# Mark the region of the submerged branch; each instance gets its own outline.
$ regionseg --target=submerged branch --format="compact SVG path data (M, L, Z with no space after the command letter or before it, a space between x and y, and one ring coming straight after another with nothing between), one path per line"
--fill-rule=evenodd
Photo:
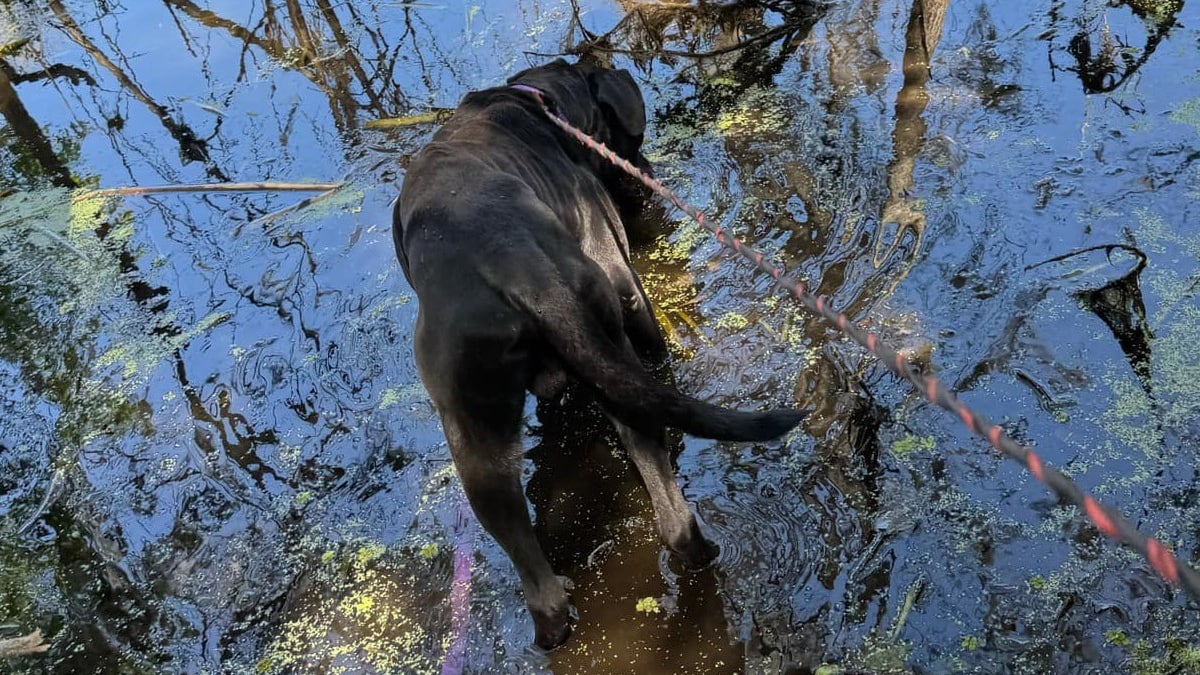
M795 30L795 26L790 23L785 23L731 45L702 52L657 48L621 48L598 43L584 42L563 52L550 54L537 52L525 52L526 54L546 57L559 56L575 56L596 52L634 56L662 56L698 59L715 57L742 50L761 43L774 41Z
M50 647L44 640L40 630L35 630L27 635L19 637L4 639L0 639L0 658L8 658L46 652Z
M247 224L249 226L260 226L270 222L288 213L308 207L333 195L343 186L339 185L309 198L308 197L296 203L269 213L255 219Z
M8 57L15 54L30 42L30 38L24 37L8 43L0 44L0 58Z
M444 123L453 113L453 109L440 108L429 112L398 117L370 120L363 124L365 129L391 129L433 123Z
M161 193L206 192L249 192L272 191L331 191L342 187L345 183L288 183L249 182L245 183L220 183L181 185L136 186L100 189L86 192L73 197L71 202L76 203L99 197L123 195L137 195Z
M1109 257L1114 250L1122 250L1131 254L1139 260L1134 272L1138 272L1147 264L1149 257L1140 249L1131 245L1119 243L1108 243L1080 248L1025 266L1026 271L1048 264L1061 261L1087 253L1103 249Z

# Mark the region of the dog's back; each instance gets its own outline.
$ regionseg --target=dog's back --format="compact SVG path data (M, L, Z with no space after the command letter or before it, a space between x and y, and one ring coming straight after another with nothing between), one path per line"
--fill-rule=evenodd
M590 165L565 149L552 129L517 91L491 90L473 95L412 163L396 211L396 240L407 275L421 302L418 334L427 326L439 333L432 351L471 349L476 354L486 343L499 361L526 360L513 373L527 388L549 361L538 354L548 348L581 381L596 391L623 421L639 429L653 428L663 421L696 435L725 440L762 440L775 437L799 421L799 412L737 413L688 398L652 378L623 343L625 298L638 290L626 257L617 209Z

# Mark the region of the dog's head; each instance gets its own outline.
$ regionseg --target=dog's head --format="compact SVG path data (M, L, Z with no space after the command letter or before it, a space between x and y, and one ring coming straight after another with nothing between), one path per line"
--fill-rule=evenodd
M649 169L648 163L639 151L643 141L646 124L646 116L643 96L629 71L606 68L592 62L583 60L576 64L570 64L561 58L549 63L524 70L509 78L508 83L532 86L544 92L556 111L577 127L601 141L618 154L643 169Z

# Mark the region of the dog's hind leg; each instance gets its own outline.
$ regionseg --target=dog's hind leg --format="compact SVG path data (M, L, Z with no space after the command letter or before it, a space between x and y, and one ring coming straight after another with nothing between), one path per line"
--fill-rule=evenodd
M504 322L493 323L472 337L464 337L442 329L456 322L439 316L436 321L422 313L418 321L414 347L422 379L442 421L454 464L472 509L482 526L503 548L519 574L527 604L535 625L535 643L546 650L559 646L569 637L571 608L565 587L554 573L535 535L520 480L521 445L520 438L527 365L513 354ZM459 325L469 324L467 320L457 319Z
M561 581L554 573L535 535L520 480L520 463L521 449L515 423L511 434L499 435L487 432L472 424L462 422L460 416L470 416L471 410L460 410L441 416L457 471L476 517L506 552L520 576L526 601L535 625L535 643L547 651L564 643L571 634L569 597Z
M663 543L689 567L700 568L712 561L718 553L716 546L706 539L700 531L694 515L683 495L674 472L666 443L665 427L654 430L640 431L621 422L610 412L606 411L630 457L638 471L650 497L659 534ZM628 337L624 342L624 349L632 355L636 350Z
M700 531L696 520L679 487L665 442L665 430L661 429L653 434L642 433L620 422L610 414L609 418L613 423L621 440L638 471L650 497L660 538L667 547L689 567L694 568L704 567L715 558L718 552L716 546L706 539Z

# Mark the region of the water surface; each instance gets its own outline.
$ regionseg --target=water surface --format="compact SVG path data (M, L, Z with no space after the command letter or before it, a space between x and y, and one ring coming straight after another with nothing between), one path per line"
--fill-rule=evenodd
M41 630L49 651L3 662L15 672L437 672L449 645L451 569L462 499L438 424L410 360L416 302L393 257L388 206L433 124L364 131L366 121L453 107L462 95L593 38L640 82L651 114L647 154L670 186L935 369L973 405L1190 561L1200 560L1200 357L1200 17L1193 2L870 0L825 5L757 0L729 6L545 0L102 2L0 2L0 331L0 639ZM636 256L672 345L679 387L709 401L750 408L786 403L815 409L801 430L777 444L740 445L679 438L680 481L722 554L710 571L685 575L656 542L648 500L601 419L581 400L557 411L528 409L528 495L557 572L572 577L581 621L570 644L546 658L529 652L532 630L510 562L487 536L475 538L466 661L468 672L840 672L1200 672L1200 615L1195 604L1166 587L1135 554L1117 547L839 334L773 294L769 283L670 211ZM310 207L261 221L302 198L300 193L158 195L78 200L84 188L233 181L342 181L349 186Z

